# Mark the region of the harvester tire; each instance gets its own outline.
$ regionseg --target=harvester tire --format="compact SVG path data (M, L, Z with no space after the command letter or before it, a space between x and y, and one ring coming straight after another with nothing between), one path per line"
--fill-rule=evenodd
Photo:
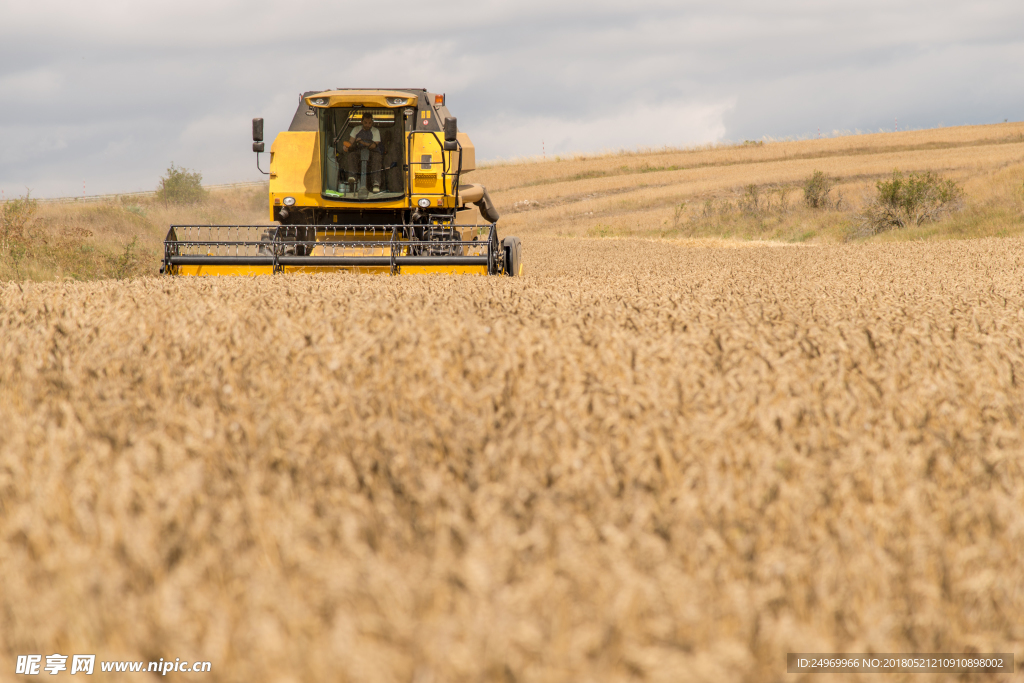
M503 246L505 254L504 265L504 275L519 277L523 274L522 251L522 246L518 237L510 236L503 239Z

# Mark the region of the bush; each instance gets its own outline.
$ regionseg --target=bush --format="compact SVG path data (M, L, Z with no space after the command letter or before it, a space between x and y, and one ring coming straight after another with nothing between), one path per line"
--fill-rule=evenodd
M28 191L25 196L0 204L0 241L4 246L25 241L29 237L26 233L26 227L37 208L37 201L31 198Z
M744 213L752 215L759 215L762 210L762 192L760 187L755 184L749 184L744 187L743 194L737 203L739 210Z
M157 199L165 203L176 204L195 204L205 202L209 193L202 186L202 173L190 171L184 168L177 168L172 162L165 177L162 177L156 195Z
M30 235L27 228L37 208L37 201L31 198L30 193L26 192L24 197L8 201L0 205L0 277L5 279L11 276L20 279L21 275L21 263L30 253Z
M914 173L905 176L899 170L894 170L891 179L876 182L878 196L867 208L863 217L862 230L869 234L877 234L884 231L899 229L938 220L947 214L962 207L963 191L952 179L944 179L932 172Z
M744 187L743 195L737 201L736 207L741 213L758 218L763 218L773 214L782 214L788 212L788 196L792 189L788 186L767 187L754 184L749 184Z
M138 246L138 237L136 234L130 242L123 243L122 250L120 254L106 256L108 267L108 272L110 276L116 279L126 279L141 272L144 267Z
M834 198L831 194L837 179L819 170L815 170L803 183L804 203L808 208L817 209L839 209L842 203L842 195L837 192Z

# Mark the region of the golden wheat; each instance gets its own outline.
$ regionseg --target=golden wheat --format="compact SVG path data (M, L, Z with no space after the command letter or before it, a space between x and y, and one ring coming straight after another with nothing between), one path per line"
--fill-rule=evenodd
M873 196L876 182L898 168L905 171L938 171L966 185L969 203L976 207L999 196L1002 204L1015 207L1005 216L986 215L989 224L973 230L973 234L1019 233L1024 227L1024 217L1021 210L1021 187L1024 174L1024 142L970 145L955 150L926 148L900 152L872 151L843 156L785 158L769 145L759 149L773 158L723 165L684 165L674 168L660 164L642 172L618 167L616 158L600 159L608 174L594 178L581 173L537 185L524 185L494 192L494 199L505 212L503 229L527 236L554 232L569 235L586 235L596 226L605 226L608 234L658 236L679 227L672 220L675 208L685 201L684 221L693 217L705 199L737 199L748 185L795 188L817 168L840 177L837 190L845 196L847 208L858 209ZM808 229L818 229L830 219L819 212L805 212L800 216ZM799 194L795 191L788 207L797 209ZM920 237L920 231L907 231L903 236ZM763 228L772 238L785 236L772 234L771 225ZM738 149L736 153L759 154ZM598 162L590 159L584 163L592 165Z
M787 651L1005 651L1024 652L1024 389L1024 242L1017 240L722 249L663 241L537 238L527 242L528 278L313 276L0 285L0 577L0 643L6 668L17 653L96 653L100 659L186 658L212 661L215 681L782 681Z
M911 158L921 151L946 151L944 156L954 159L966 148L981 147L998 156L1001 145L1024 143L1024 121L997 125L955 127L902 132L839 136L821 139L790 141L765 141L760 144L727 145L690 149L641 150L610 155L579 155L565 158L557 157L543 161L533 160L528 163L504 163L489 165L473 173L475 177L496 192L566 181L575 181L627 173L644 173L672 167L679 169L720 168L800 159L821 160L816 166L821 169L831 164L845 164L844 159L853 159L859 156L895 155L900 162L903 154ZM766 178L759 178L754 182L771 182Z

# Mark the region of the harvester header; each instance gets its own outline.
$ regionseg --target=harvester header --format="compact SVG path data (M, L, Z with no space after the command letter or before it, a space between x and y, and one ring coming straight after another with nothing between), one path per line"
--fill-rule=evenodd
M420 89L341 89L304 92L288 131L279 133L270 148L268 218L271 224L246 226L172 225L166 239L163 272L178 275L249 275L269 273L348 271L391 274L448 273L522 275L521 242L515 237L498 238L497 224L499 216L484 186L463 182L463 177L475 169L475 147L446 107L444 95ZM263 119L253 119L253 151L264 152ZM458 220L475 206L484 221Z

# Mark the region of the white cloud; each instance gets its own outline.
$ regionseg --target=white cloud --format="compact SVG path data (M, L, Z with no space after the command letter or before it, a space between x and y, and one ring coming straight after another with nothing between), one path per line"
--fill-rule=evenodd
M0 93L16 93L25 100L30 100L38 107L48 106L55 94L60 92L65 82L65 76L54 67L46 66L39 66L28 70L0 75Z
M724 117L736 104L733 100L707 104L677 103L655 105L643 104L622 107L613 111L596 107L580 117L558 117L542 115L519 117L500 116L488 121L478 129L468 130L481 159L539 156L543 150L550 155L607 150L612 151L642 147L681 147L721 140L726 132Z
M142 4L125 0L7 2L0 27L0 183L8 195L28 185L41 195L58 194L80 186L83 176L97 193L152 188L171 161L200 171L210 183L259 178L248 142L250 117L264 116L269 140L290 122L300 91L335 87L424 87L447 93L452 112L476 143L480 159L537 155L543 139L550 154L805 134L817 129L878 129L900 116L901 127L1024 118L1024 73L1017 67L1024 58L1024 3L1014 0L898 0L778 1L608 0L457 0L429 6L409 0L371 6L372 27L352 25L353 5L314 0L294 0L286 9L271 0L158 0ZM638 113L658 125L632 125Z

